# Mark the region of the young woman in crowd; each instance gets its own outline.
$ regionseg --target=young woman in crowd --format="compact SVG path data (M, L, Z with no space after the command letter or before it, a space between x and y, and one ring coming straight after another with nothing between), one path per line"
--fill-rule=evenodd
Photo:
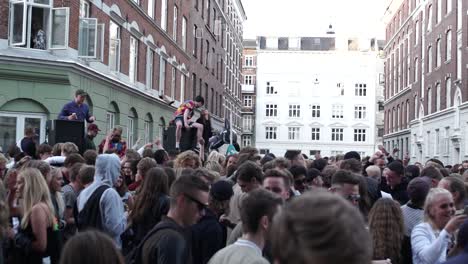
M424 222L414 227L411 236L411 240L413 259L413 264L428 264L441 263L445 261L447 257L447 251L453 247L454 236L459 227L468 218L464 214L455 216L455 208L452 194L447 190L439 188L432 188L429 192L424 205Z
M399 204L393 200L388 198L381 198L373 206L369 214L369 230L371 234L373 245L373 260L383 260L390 259L392 264L398 264L402 263L401 254L401 250L404 234L403 218Z
M146 174L141 185L136 194L134 200L134 205L128 217L128 227L122 238L123 242L123 250L130 248L143 239L146 234L158 223L161 221L162 216L166 215L169 209L168 184L168 178L163 168L151 168Z
M49 189L45 180L38 169L32 168L26 168L19 172L17 180L17 194L20 199L23 213L21 221L20 229L15 237L15 241L16 247L19 251L16 256L17 263L22 263L43 264L43 258L50 258L50 263L58 263L60 252L60 245L57 220L55 216L55 211L51 201Z

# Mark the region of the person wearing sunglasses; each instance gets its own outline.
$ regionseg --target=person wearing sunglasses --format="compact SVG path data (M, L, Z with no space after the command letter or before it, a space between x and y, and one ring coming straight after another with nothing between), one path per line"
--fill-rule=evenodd
M349 171L343 170L338 170L332 177L331 186L329 189L330 192L338 194L350 202L355 206L359 205L360 198L359 191L359 185L360 181L358 176Z
M192 174L186 174L179 177L172 185L170 191L170 208L167 217L163 217L161 222L157 224L141 242L141 259L142 263L155 263L180 264L191 263L190 241L187 235L187 228L195 224L205 215L205 211L208 203L208 196L209 188L208 184L199 177Z

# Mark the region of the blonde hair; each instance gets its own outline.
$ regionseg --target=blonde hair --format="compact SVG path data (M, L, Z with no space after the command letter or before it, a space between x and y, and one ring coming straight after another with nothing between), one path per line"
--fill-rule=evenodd
M57 202L58 210L58 212L57 212L61 219L63 216L63 215L65 208L65 203L63 199L62 193L59 191L54 192L56 193L52 193L51 191L51 195L54 195ZM58 168L52 167L51 172L51 181L55 180L56 177L57 179L58 174L61 173L60 169Z
M187 160L191 159L195 160L195 166L196 168L200 167L201 161L199 156L193 151L189 150L190 151L185 151L179 154L175 160L174 163L174 168L176 169L180 168L184 168L184 162Z
M39 170L34 168L26 168L21 170L18 176L23 178L24 182L24 186L21 199L22 209L24 213L21 223L21 227L24 229L28 227L32 209L35 205L39 203L44 203L48 207L49 213L47 217L48 226L52 226L54 222L55 211L52 204L49 189L45 180L42 176Z
M78 153L79 151L78 146L71 142L67 142L63 144L62 149L62 153L66 156L67 156L73 153Z
M214 161L220 164L224 164L226 160L226 157L222 154L216 151L212 151L209 155L207 159L208 163L210 161Z
M448 191L446 189L440 188L431 188L426 198L424 205L424 222L430 223L433 227L435 226L432 218L430 215L430 211L432 207L434 202L436 201L438 197L442 196L446 196L451 198L449 199L453 199L452 194Z

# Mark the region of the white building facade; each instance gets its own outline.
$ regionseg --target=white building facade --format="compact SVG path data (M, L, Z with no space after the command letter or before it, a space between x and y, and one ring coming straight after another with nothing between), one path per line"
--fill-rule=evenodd
M333 156L351 151L357 151L363 156L372 154L376 148L376 114L378 110L376 96L382 67L375 67L383 61L378 57L376 41L367 40L360 43L367 44L360 47L356 39L337 40L333 33L324 37L290 38L280 38L260 37L257 62L256 137L256 146L262 154L271 153L282 157L286 150L300 150L307 155L313 155L318 152L323 156Z

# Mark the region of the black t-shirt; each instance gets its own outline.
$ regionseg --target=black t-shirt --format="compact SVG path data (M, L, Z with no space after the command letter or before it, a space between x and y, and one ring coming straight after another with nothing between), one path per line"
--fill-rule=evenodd
M21 140L21 149L29 156L33 158L36 158L36 145L32 138L26 137Z

